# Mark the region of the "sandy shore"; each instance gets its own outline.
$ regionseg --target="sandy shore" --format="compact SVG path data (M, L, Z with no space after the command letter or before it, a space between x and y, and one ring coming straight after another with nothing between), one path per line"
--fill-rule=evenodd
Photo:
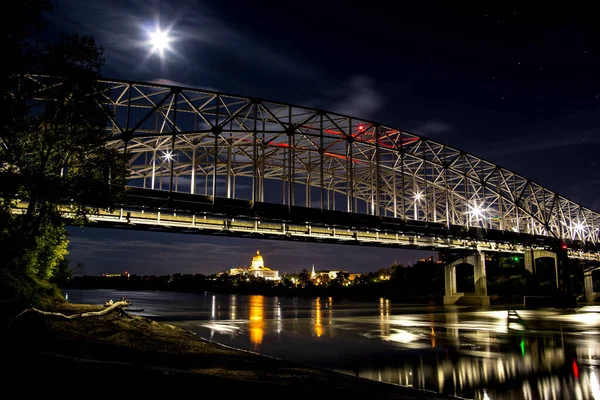
M3 361L3 382L24 382L18 384L20 395L47 393L56 390L66 393L85 389L87 395L124 394L149 395L153 398L167 395L208 397L215 399L255 396L260 399L271 398L330 398L339 396L367 399L398 399L449 398L433 394L308 367L218 345L204 340L181 328L139 317L127 318L114 313L105 316L71 321L43 317L30 313L13 322L8 330L2 333ZM56 309L67 314L100 310L98 306L65 304Z

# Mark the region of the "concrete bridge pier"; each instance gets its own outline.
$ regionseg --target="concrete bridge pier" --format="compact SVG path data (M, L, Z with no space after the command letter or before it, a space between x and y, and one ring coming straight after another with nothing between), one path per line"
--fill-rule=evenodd
M533 275L537 274L536 264L535 261L541 258L551 258L554 260L556 283L556 289L561 293L565 295L572 295L572 288L570 274L571 274L570 263L568 258L566 249L558 249L553 251L547 250L539 250L527 249L524 253L524 263L525 269Z
M538 275L536 264L536 259L548 257L554 259L554 272L556 279L556 292L548 295L541 295L534 296L528 295L524 297L524 304L525 308L555 307L564 308L571 308L577 306L577 301L574 295L571 280L571 269L566 247L560 246L550 250L532 249L526 249L524 253L524 263L525 269L534 275Z
M458 259L452 263L445 266L445 289L444 304L447 305L459 304L478 305L486 306L490 305L490 301L487 290L487 283L485 267L485 254L479 251L478 253ZM456 266L460 264L469 264L473 266L474 272L475 293L461 293L457 292L456 277Z
M593 285L593 279L592 274L593 270L588 270L584 272L584 288L585 298L587 302L593 302L600 298L600 293L596 292L594 292Z
M554 259L555 270L556 278L556 285L558 290L559 288L560 279L559 270L559 265L558 258L557 254L551 251L545 250L541 250L527 249L524 253L524 265L526 270L529 271L532 275L536 275L536 269L535 260L542 258L550 258Z

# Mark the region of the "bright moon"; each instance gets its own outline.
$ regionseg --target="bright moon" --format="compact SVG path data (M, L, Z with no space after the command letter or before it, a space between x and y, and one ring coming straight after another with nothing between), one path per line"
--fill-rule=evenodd
M168 34L168 31L161 31L158 27L154 32L150 32L150 43L153 47L152 51L158 51L162 56L164 50L168 49L171 39Z

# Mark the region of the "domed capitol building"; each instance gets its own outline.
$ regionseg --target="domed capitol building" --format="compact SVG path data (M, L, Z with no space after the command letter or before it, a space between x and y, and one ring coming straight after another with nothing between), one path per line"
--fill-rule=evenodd
M275 270L265 267L263 258L258 249L255 256L252 259L251 264L249 268L232 268L229 273L232 277L234 275L245 274L252 275L256 277L261 277L268 280L279 280L279 271Z

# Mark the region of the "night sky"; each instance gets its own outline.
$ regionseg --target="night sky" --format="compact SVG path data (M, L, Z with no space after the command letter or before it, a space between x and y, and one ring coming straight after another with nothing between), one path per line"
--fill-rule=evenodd
M594 210L600 210L599 120L600 114L600 25L593 10L556 8L546 3L540 8L528 5L508 8L508 4L462 8L455 2L381 2L279 1L206 1L180 0L172 2L126 0L85 2L77 0L57 0L57 9L47 18L49 35L62 31L93 35L105 48L107 61L104 71L106 77L171 83L216 90L315 107L378 121L462 149L512 170ZM266 265L286 273L314 266L318 269L341 268L360 273L390 266L395 261L406 264L431 253L415 251L187 235L72 228L71 260L84 262L86 274L125 271L139 274L212 273L248 263L258 247L265 256ZM173 38L163 58L150 52L147 35L158 25Z

